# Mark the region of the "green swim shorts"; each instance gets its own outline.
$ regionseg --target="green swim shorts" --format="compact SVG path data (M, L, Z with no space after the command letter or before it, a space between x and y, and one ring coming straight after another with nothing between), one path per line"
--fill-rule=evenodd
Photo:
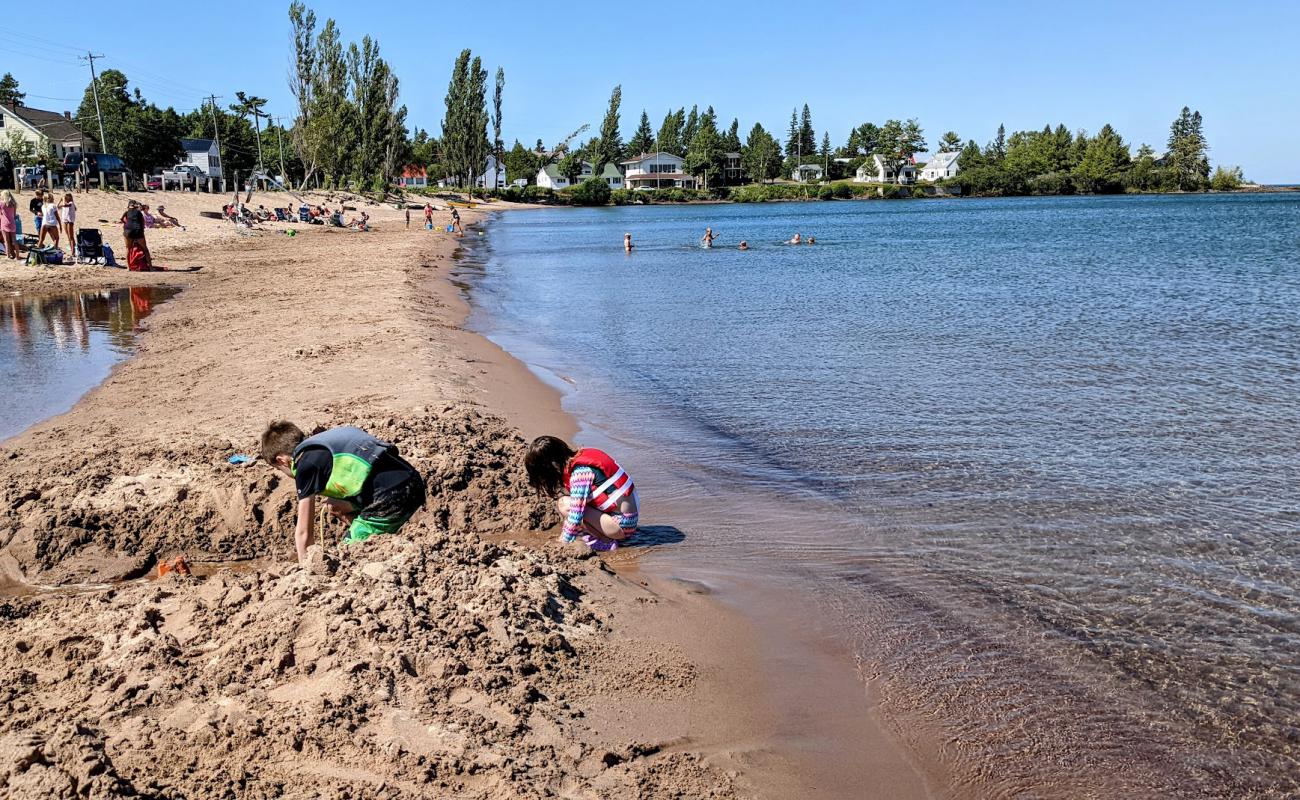
M421 477L413 471L411 479L375 498L370 505L361 510L350 526L349 532L343 541L345 545L367 541L372 535L394 533L402 527L418 509L424 505L426 489Z

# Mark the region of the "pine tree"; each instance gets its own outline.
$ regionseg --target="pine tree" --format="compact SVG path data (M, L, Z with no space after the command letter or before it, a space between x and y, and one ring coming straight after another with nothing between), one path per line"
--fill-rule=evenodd
M680 109L675 112L671 111L667 113L661 126L655 144L656 150L668 153L677 154L683 150L682 131L684 120L684 109Z
M940 152L956 152L962 148L962 143L960 138L956 132L952 131L948 131L942 137L938 146Z
M18 91L19 87L19 83L10 72L6 72L0 79L0 104L21 106L27 93Z
M654 148L654 135L647 112L643 109L639 125L636 132L628 143L627 151L630 156L637 156L648 153Z
M1083 158L1073 172L1083 191L1098 193L1118 191L1122 187L1123 173L1131 162L1127 146L1117 132L1108 123L1088 142Z
M985 151L986 160L996 163L1000 163L1005 157L1007 153L1007 146L1005 125L1000 123L995 140L989 144Z
M803 106L801 120L799 129L800 145L801 152L806 155L813 155L816 151L817 145L809 106L805 103Z
M681 144L677 154L684 157L692 143L700 125L700 116L698 111L698 107L693 105L692 109L687 116L681 129Z
M709 107L704 114L697 116L696 129L685 158L684 167L688 173L702 179L705 188L712 186L720 180L725 161L725 151L723 147L723 139L716 126L716 116L712 107Z
M757 122L751 130L741 150L743 166L750 178L761 182L774 178L780 174L781 160L781 148L779 143Z
M724 139L724 146L728 152L740 152L741 145L738 133L739 129L738 119L734 118Z
M1209 169L1206 143L1203 132L1201 115L1185 106L1176 120L1172 123L1170 136L1168 142L1168 161L1176 179L1178 188L1182 190L1203 189L1209 176Z
M594 175L600 176L606 164L619 162L623 155L623 143L619 128L619 120L621 101L621 85L616 85L611 93L606 114L603 121L597 145L591 159Z
M786 157L792 161L797 160L800 154L800 132L797 109L792 109L790 124L786 144Z

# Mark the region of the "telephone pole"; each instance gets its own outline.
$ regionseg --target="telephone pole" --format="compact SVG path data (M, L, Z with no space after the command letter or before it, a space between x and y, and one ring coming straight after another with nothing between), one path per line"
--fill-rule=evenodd
M282 136L282 118L276 116L274 119L276 124L277 140L279 148L281 172L281 177L285 184L286 189L289 185L289 180L285 166Z
M89 62L90 69L92 76L92 87L100 136L100 142L103 152L108 152L110 149L104 131L97 87L97 78L94 63L95 59L105 57L101 54L93 54L88 51L87 55L78 59Z
M211 94L208 98L211 104L210 108L214 127L214 137L218 150L218 158L220 166L219 175L224 186L224 157L221 148L218 119L216 115L216 101L219 97Z

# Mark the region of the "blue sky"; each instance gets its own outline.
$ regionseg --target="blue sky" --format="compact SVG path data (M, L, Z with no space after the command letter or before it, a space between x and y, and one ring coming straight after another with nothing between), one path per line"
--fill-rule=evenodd
M656 128L669 107L712 104L725 123L737 116L746 132L756 120L783 137L792 107L809 103L818 137L827 129L836 145L860 122L917 116L932 145L949 128L983 143L1005 122L1008 131L1059 123L1094 131L1109 121L1130 143L1163 147L1169 124L1184 104L1203 112L1213 163L1240 164L1248 178L1270 183L1300 183L1300 160L1291 156L1300 142L1300 2L1044 2L850 3L715 3L657 2L640 6L603 3L344 3L331 0L311 4L320 19L335 17L346 41L372 35L397 71L412 124L437 130L452 61L464 46L506 70L505 137L531 144L540 136L549 146L585 121L598 128L613 84L623 85L623 135L630 136L644 106ZM75 56L84 47L105 55L100 68L119 68L153 101L183 109L195 108L209 92L231 99L237 89L269 98L268 111L290 117L294 105L285 80L289 63L287 2L176 3L114 10L110 4L69 1L35 19L28 3L0 18L0 72L14 72L33 107L74 110L88 81L88 70Z

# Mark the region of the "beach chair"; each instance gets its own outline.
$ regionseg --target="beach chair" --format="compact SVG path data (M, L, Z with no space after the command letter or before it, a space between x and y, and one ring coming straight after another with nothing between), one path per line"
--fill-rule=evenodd
M274 209L275 217L276 221L283 222L289 221L288 217L285 212L285 209L278 207Z
M311 223L310 211L307 205L304 204L299 207L298 212L298 218L301 223Z
M102 236L100 231L95 228L78 230L75 246L77 259L81 263L100 263L104 257Z

